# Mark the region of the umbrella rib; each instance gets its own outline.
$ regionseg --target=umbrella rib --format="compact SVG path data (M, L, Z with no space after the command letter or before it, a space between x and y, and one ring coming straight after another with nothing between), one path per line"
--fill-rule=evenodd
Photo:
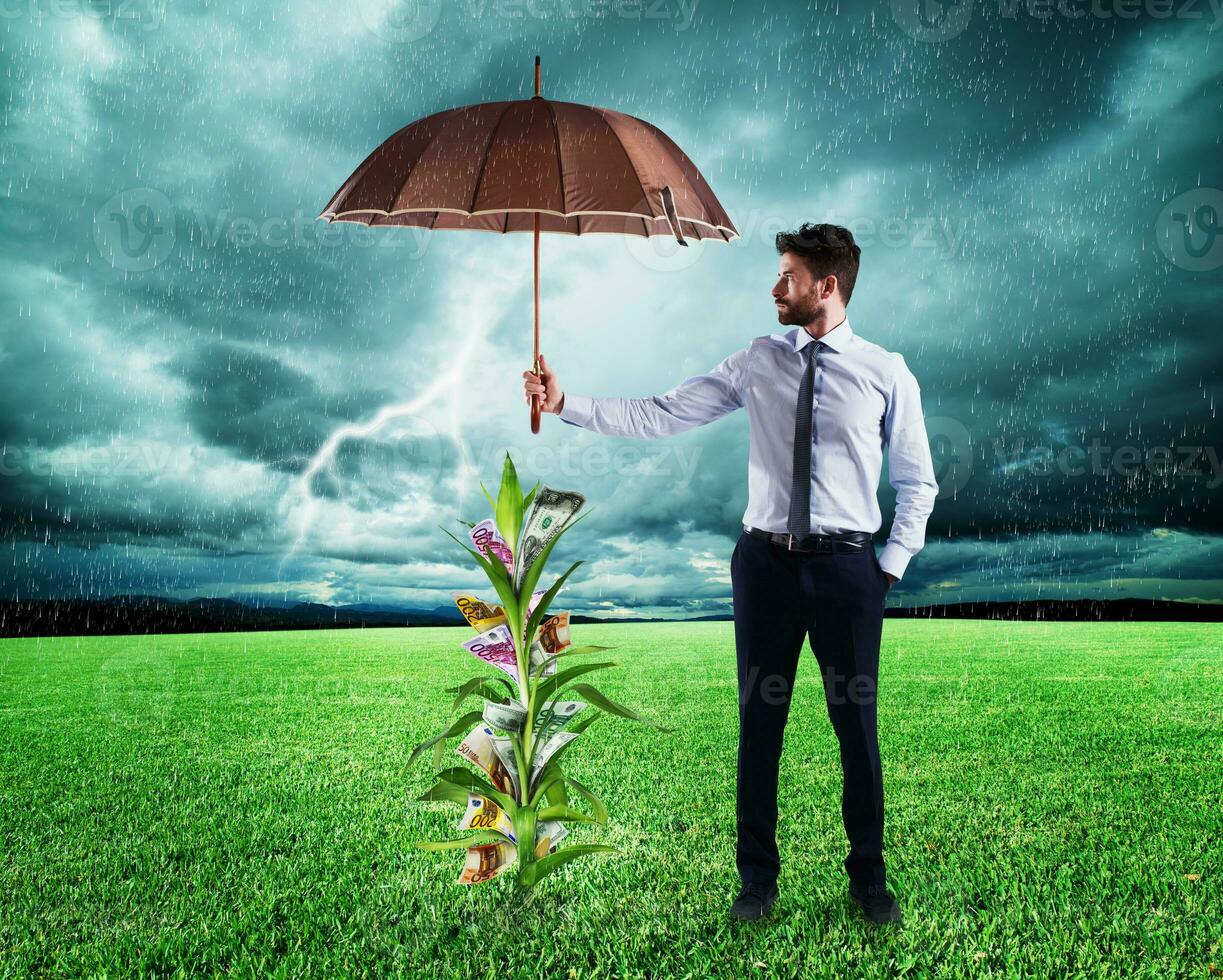
M511 101L506 103L493 128L481 159L480 168L468 212L474 212L489 155L489 151L496 138L499 129L510 108L515 104Z
M615 129L608 120L603 110L597 107L591 107L604 123L612 137L621 148L639 184L642 194L643 201L650 210L650 218L654 217L649 197L636 165ZM649 228L646 224L646 237L650 237Z
M558 169L558 178L560 183L561 199L561 211L567 211L567 197L565 189L565 182L559 129L554 108L550 102L544 100L549 112L553 129Z

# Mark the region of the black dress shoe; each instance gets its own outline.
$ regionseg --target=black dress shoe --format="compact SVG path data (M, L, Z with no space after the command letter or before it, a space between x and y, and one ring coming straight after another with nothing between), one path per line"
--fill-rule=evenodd
M731 916L743 921L754 921L766 915L778 896L777 884L766 884L752 883L744 885L730 909Z
M902 913L893 896L887 891L886 886L876 885L860 886L851 882L849 886L850 897L861 909L865 917L870 921L876 923L902 922Z

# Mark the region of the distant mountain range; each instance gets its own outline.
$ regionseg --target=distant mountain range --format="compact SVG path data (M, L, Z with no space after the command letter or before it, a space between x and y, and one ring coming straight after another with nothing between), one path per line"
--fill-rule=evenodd
M448 605L426 609L367 603L336 606L245 596L227 599L197 598L183 601L159 596L125 595L102 600L61 599L0 601L0 636L110 635L344 628L369 628L466 625L456 607ZM1195 603L1133 598L1110 600L1089 599L970 602L910 608L888 608L888 618L946 618L1051 621L1160 621L1223 622L1223 604ZM654 622L675 621L655 618L603 618L575 615L573 623ZM730 621L730 615L707 615L683 621Z

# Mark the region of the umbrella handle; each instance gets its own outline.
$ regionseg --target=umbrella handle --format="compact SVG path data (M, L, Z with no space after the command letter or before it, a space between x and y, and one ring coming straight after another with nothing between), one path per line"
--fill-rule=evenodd
M530 408L530 416L531 432L534 434L539 434L541 429L541 421L542 413L541 402L539 396L533 396Z

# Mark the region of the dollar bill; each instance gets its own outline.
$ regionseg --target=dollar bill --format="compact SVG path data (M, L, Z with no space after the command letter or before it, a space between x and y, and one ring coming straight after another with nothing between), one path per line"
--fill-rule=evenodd
M558 821L547 820L538 823L536 829L536 844L535 855L537 859L557 850L559 843L569 834L569 828Z
M471 762L487 774L493 786L500 792L517 794L516 785L516 776L505 765L492 740L496 737L492 729L485 725L477 725L460 744L456 751L462 757Z
M510 699L509 703L501 704L484 699L483 719L488 726L506 731L517 733L523 730L527 713L527 708L515 699Z
M532 787L548 762L557 751L578 736L573 733L560 731L553 735L539 747L532 763L530 780Z
M502 792L510 792L515 799L520 799L520 791L517 765L514 755L512 743L510 738L493 735L489 734L494 750L506 771L512 788Z
M493 879L512 866L518 854L515 845L501 842L468 848L465 864L457 880L457 884L466 885L481 883Z
M507 620L504 609L499 605L491 605L473 594L457 593L451 593L458 608L470 625L478 632L485 632L498 625L505 624Z
M540 741L545 743L562 728L577 714L588 705L579 701L561 701L551 703L543 708L537 717L535 729L535 737Z
M542 677L549 676L556 673L557 667L557 662L552 660L538 639L533 639L531 645L529 653L529 668L532 674ZM546 664L541 674L539 669L541 664Z
M508 674L514 681L518 682L517 658L511 632L505 624L501 624L473 638L463 642L462 646L476 657Z
M515 584L519 583L543 550L567 525L585 502L585 496L571 491L559 491L542 485L533 500L531 509L525 521L522 535L521 554L515 569Z
M495 521L490 518L480 522L469 530L469 537L476 551L487 556L489 553L496 554L512 574L515 566L511 549L498 532Z
M458 825L458 830L494 830L508 837L516 843L512 820L496 802L478 794L469 794L467 809Z

